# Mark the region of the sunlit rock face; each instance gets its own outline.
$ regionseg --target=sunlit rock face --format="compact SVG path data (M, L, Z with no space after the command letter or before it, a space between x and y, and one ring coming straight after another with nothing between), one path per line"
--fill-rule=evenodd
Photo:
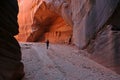
M29 2L26 0L20 0L19 4L20 8L19 19L20 29L20 33L18 39L18 40L23 41L45 41L46 38L49 38L51 42L68 41L69 38L64 38L65 35L67 31L69 32L73 32L74 33L70 33L69 36L72 34L72 38L73 44L81 48L87 47L86 46L94 35L103 27L109 18L113 13L116 7L119 0L114 1L112 0L105 0L107 1L101 0L102 1L96 0L30 0ZM68 30L61 32L61 30L57 30L58 26L64 27L64 28L59 28L62 29L63 30L67 29ZM61 34L62 32L64 35L58 39L58 36L55 36ZM49 25L49 29L44 29L48 27ZM26 37L22 38L22 36L23 35ZM70 26L71 27L68 27L66 26ZM53 30L55 31L50 31ZM48 35L49 32L49 37ZM55 29L56 27L56 31ZM63 33L65 32L65 34ZM68 36L67 34L66 36Z
M31 31L31 26L33 22L33 12L34 14L32 6L33 2L32 4L33 0L28 0L30 1L24 0L18 0L19 6L19 12L18 17L19 29L19 33L20 31L19 35L16 36L19 41L26 41L26 40L29 35Z
M50 42L55 43L68 43L71 38L72 34L72 27L70 22L70 24L66 22L64 18L59 14L62 14L52 8L53 6L46 0L46 2L41 0L34 0L26 1L28 0L23 0L19 2L20 10L20 12L18 17L19 17L20 32L18 36L17 37L18 40L20 41L37 42L44 42L48 39Z

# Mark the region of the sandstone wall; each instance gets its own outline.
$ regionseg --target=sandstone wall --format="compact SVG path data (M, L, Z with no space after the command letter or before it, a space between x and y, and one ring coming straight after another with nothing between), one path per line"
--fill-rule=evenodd
M107 1L102 0L98 1L100 0L49 0L49 3L48 1L47 6L49 6L50 10L52 10L59 14L60 14L67 24L69 24L73 29L73 43L77 46L81 48L84 48L94 35L104 26L109 18L113 13L119 1L119 0L114 1L112 0L105 0Z
M21 0L23 1L19 1L20 13L19 11L18 19L20 20L18 20L20 27L19 31L20 31L19 35L17 36L16 36L19 41L37 42L45 42L48 38L51 43L63 43L67 41L68 42L71 37L72 33L72 27L70 27L70 26L64 19L60 14L62 14L53 8L54 7L49 0L47 1L48 0L43 1L45 0L31 0L29 1L25 0ZM61 33L60 34L60 35L57 34ZM67 35L66 33L67 31Z
M71 1L72 16L73 26L73 38L74 44L78 46L79 48L83 49L87 49L90 54L91 52L91 54L90 58L103 65L117 72L118 73L120 73L120 68L119 70L120 64L120 44L119 46L120 39L119 35L120 37L119 31L115 33L111 31L111 28L116 29L116 28L120 30L118 27L120 26L119 24L120 18L119 12L120 13L119 7L116 13L114 13L117 5L119 6L119 0L114 1L114 0L78 0L73 0L75 1ZM108 26L106 25L111 24L112 26ZM116 26L113 26L114 24Z
M88 52L92 54L91 55L90 58L107 67L117 72L118 73L120 73L120 41L120 23L120 6L118 2L116 1L108 0L110 1L97 1L97 0L95 1L93 6L89 13L87 15L81 22L83 21L83 22L85 21L84 26L83 23L81 23L79 24L82 24L84 29L82 29L83 33L81 33L85 39L85 41L81 40L85 43L86 46L82 46L83 49L87 49ZM117 5L117 9L116 7ZM101 5L103 6L100 6ZM81 29L80 30L81 32Z
M96 33L97 32L98 32L100 28L102 28L104 24L105 24L108 19L112 14L113 13L116 6L119 0L113 1L115 0L80 0L82 1L78 0L74 0L74 2L73 0L71 4L72 6L72 15L73 25L74 23L73 28L73 33L74 43L81 48L85 47L85 46L89 41ZM79 34L81 35L78 35ZM78 38L79 37L81 38Z
M120 32L118 31L112 31L111 28L113 26L109 25L107 26L105 26L97 35L95 39L92 39L90 43L87 47L87 51L91 54L90 58L98 62L98 63L103 65L106 66L106 67L111 69L117 72L118 73L120 73Z

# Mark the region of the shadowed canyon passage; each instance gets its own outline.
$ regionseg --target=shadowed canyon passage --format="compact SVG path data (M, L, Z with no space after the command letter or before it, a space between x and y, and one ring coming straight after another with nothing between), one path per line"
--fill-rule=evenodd
M116 72L116 73L120 73L120 22L120 1L118 0L67 0L28 0L30 1L24 0L20 0L19 2L20 12L18 17L19 19L19 23L20 27L19 32L20 30L20 34L15 37L20 41L25 42L44 42L48 39L51 43L62 43L62 44L71 42L71 44L73 44L80 49L82 49L88 51L89 55L88 57L93 60L107 68L112 70Z

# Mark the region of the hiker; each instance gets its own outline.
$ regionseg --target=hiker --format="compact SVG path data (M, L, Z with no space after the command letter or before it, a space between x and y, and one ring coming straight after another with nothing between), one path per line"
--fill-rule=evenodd
M49 46L49 39L48 41L47 39L46 44L47 50Z
M21 61L21 52L20 47L18 41L13 37L18 34L18 25L17 21L18 9L18 5L17 0L2 0L0 3L0 80L21 80L24 75L23 67L23 63Z
M71 38L70 36L68 44L71 44Z
M71 44L72 38L71 36L69 39L68 45L69 44Z

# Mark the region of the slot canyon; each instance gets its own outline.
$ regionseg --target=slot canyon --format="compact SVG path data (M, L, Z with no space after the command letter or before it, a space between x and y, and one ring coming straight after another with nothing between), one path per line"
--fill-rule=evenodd
M22 80L120 80L120 0L18 0L19 10L18 18L19 28L19 35L15 36L18 41L20 42L22 54L22 60L24 64L25 68L25 78ZM49 40L49 47L50 48L46 49L46 41Z

